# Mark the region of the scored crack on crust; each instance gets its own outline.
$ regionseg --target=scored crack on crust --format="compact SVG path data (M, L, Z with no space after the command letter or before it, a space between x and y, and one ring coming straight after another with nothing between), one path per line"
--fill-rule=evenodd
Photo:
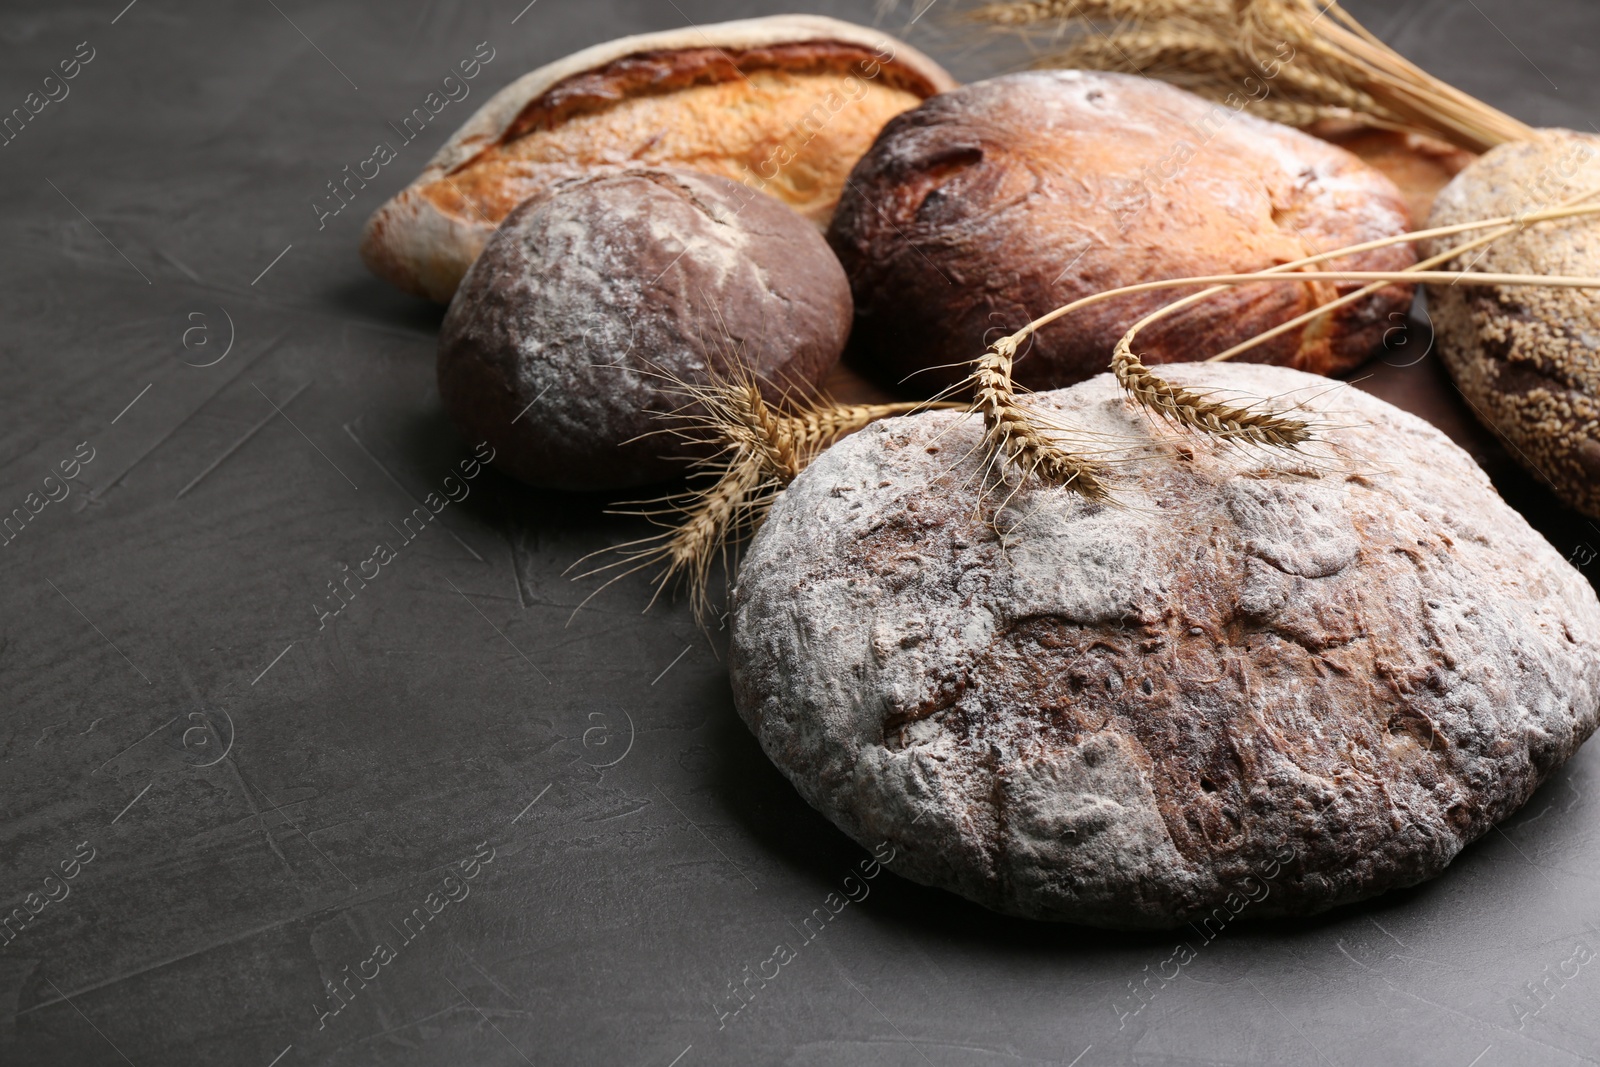
M1480 420L1509 444L1518 461L1571 506L1600 519L1600 296L1589 290L1429 285L1429 305L1441 356ZM1437 198L1431 227L1551 207L1600 186L1600 136L1548 129L1535 140L1498 146L1462 172ZM1600 231L1591 217L1538 223L1444 269L1588 276L1600 274ZM1442 240L1431 242L1430 255L1450 247Z
M1029 400L1041 412L1102 441L1141 441L1115 469L1111 506L1033 482L988 521L972 507L981 421L945 411L880 422L823 452L778 499L743 561L735 596L730 668L737 710L802 796L863 845L892 844L897 872L1011 914L1113 927L1167 927L1232 912L1243 894L1253 917L1309 914L1438 875L1465 846L1512 812L1591 735L1600 719L1600 603L1586 580L1497 495L1471 459L1433 427L1370 396L1299 372L1270 366L1172 364L1163 372L1186 387L1290 398L1323 415L1325 456L1267 454L1153 429L1107 376Z
M759 18L633 36L596 45L522 76L494 95L456 131L412 183L376 211L366 224L360 252L371 271L407 292L445 303L495 227L517 203L558 183L611 166L685 166L748 182L768 180L767 189L825 227L845 174L890 116L957 84L938 64L907 44L878 31L825 17L796 15ZM778 76L845 72L863 63L877 64L862 106L833 115L785 173L749 177L797 130L826 94L790 95L791 115L771 105L785 95L785 85L758 86L763 71ZM629 117L618 109L647 98L664 97L737 80L768 107L766 124L724 99L705 101L706 122L683 114L663 128L661 115ZM506 148L560 129L569 122L591 123L551 149L548 159L522 159ZM719 142L736 130L749 141L740 153ZM603 124L607 111L620 114L615 129Z

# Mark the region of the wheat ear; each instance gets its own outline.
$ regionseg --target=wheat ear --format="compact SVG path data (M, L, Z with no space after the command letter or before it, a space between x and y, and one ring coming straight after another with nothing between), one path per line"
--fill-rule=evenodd
M1215 436L1283 448L1294 448L1313 439L1309 423L1276 413L1231 406L1192 392L1172 383L1150 371L1131 350L1131 333L1118 342L1112 362L1112 370L1122 388L1139 404L1171 421Z
M1100 21L1113 23L1161 18L1193 18L1205 15L1224 17L1229 8L1229 0L1003 0L980 5L969 13L970 20L1004 27L1027 27L1043 23L1076 20Z
M984 447L991 465L1015 467L1025 477L1035 475L1048 484L1069 488L1091 500L1101 500L1109 495L1101 473L1094 464L1060 447L1042 430L1017 397L1012 380L1012 369L1017 346L1008 339L1003 339L978 359L970 380L975 394L971 410L982 415L984 425Z
M669 415L683 424L671 431L681 437L720 446L719 454L695 464L694 477L701 484L687 493L620 505L613 513L646 517L668 529L658 535L605 550L620 558L576 576L582 578L629 565L605 584L654 566L652 604L671 587L686 583L697 624L707 627L713 611L709 585L714 562L720 558L731 567L738 546L755 534L776 496L827 446L877 420L933 407L958 407L962 405L917 403L838 405L826 401L791 402L789 412L769 405L754 379L742 378L693 387L678 381L678 391L693 401L694 413Z
M1261 96L1250 87L1267 85L1278 102L1270 109L1286 117L1309 117L1329 108L1343 108L1376 125L1426 132L1474 152L1535 136L1531 127L1430 75L1382 43L1332 0L1209 0L1185 3L1174 0L1008 0L979 6L971 17L1005 29L1078 33L1062 59L1073 65L1115 70L1133 67L1216 100ZM1137 61L1143 53L1154 66Z
M1524 286L1562 288L1600 288L1600 277L1415 270L1390 272L1330 271L1286 271L1278 268L1253 274L1212 276L1144 283L1096 295L1103 299L1134 292L1204 285L1210 288L1157 310L1132 326L1114 348L1112 370L1132 398L1148 409L1183 426L1213 434L1291 448L1310 439L1309 425L1284 415L1218 404L1174 386L1152 373L1132 351L1132 343L1140 331L1155 322L1227 288L1250 284L1304 284L1320 282L1357 281L1381 284L1412 283L1482 286ZM1317 258L1338 258L1351 252L1343 249Z

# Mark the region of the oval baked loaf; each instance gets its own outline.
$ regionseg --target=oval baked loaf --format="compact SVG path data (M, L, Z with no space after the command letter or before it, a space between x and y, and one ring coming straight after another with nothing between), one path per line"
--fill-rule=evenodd
M816 228L782 203L725 178L688 171L645 168L601 173L569 182L516 208L494 235L457 292L441 327L437 380L445 408L471 441L486 440L496 449L496 466L532 485L577 490L615 489L679 476L710 447L673 433L685 424L662 416L695 412L679 384L704 387L714 380L755 380L769 403L811 394L843 350L851 322L849 283Z
M1296 130L1240 114L1158 81L1110 73L1036 71L991 79L945 93L894 119L853 172L830 229L830 241L851 278L858 315L851 362L882 381L899 381L916 371L918 390L957 383L988 344L1067 302L1126 284L1187 276L1254 271L1369 240L1406 233L1410 223L1401 195L1390 181L1349 153ZM1144 332L1140 340L1147 363L1204 358L1360 285L1238 287ZM1175 299L1171 291L1136 295L1092 306L1041 331L1015 369L1018 381L1034 389L1064 386L1105 370L1115 343L1135 320ZM1411 287L1393 286L1243 356L1330 375L1367 359L1410 302ZM1405 244L1335 261L1327 269L1401 270L1416 261Z
M379 209L367 223L360 252L372 271L405 291L446 302L495 227L517 204L557 183L608 166L688 167L743 182L769 193L825 227L848 172L889 118L956 84L942 68L912 47L875 30L824 17L789 15L736 21L624 38L590 48L533 71L495 94L450 138L415 181Z
M1507 443L1520 463L1566 502L1591 517L1600 519L1600 295L1590 290L1526 287L1428 286L1428 298L1440 355L1480 420ZM1557 206L1580 194L1600 188L1600 136L1549 129L1533 140L1498 146L1470 166L1439 194L1430 226L1442 226ZM1447 267L1479 272L1594 276L1600 273L1600 230L1591 216L1535 224ZM1429 253L1449 247L1439 241Z
M737 710L802 796L863 846L892 845L896 872L1011 914L1115 927L1163 927L1315 912L1438 875L1460 850L1519 807L1600 722L1600 604L1586 580L1496 494L1472 460L1431 426L1368 395L1285 367L1174 364L1163 371L1180 385L1296 400L1323 415L1326 455L1267 455L1158 428L1124 400L1110 375L1029 399L1043 413L1127 451L1108 506L1031 481L997 514L973 506L982 467L979 420L941 411L877 423L823 452L779 497L744 559L735 594L730 666Z

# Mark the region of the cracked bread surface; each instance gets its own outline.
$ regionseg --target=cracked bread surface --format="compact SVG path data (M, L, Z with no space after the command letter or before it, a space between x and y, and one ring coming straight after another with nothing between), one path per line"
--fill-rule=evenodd
M1127 460L1114 464L1109 506L1030 482L987 522L975 506L980 422L941 411L880 422L825 451L779 498L745 558L736 588L730 667L738 712L803 797L861 844L892 843L898 872L1009 914L1113 927L1167 927L1231 911L1245 898L1254 917L1310 914L1438 875L1465 846L1515 810L1594 731L1600 711L1600 605L1590 584L1498 496L1472 459L1431 426L1373 397L1294 370L1264 366L1172 364L1162 370L1186 387L1298 401L1321 416L1321 456L1245 451L1155 428L1106 375L1028 402Z

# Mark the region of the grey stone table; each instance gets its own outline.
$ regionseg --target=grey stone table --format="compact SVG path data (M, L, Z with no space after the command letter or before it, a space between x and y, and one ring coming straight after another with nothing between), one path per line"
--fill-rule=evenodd
M764 758L734 714L716 642L701 637L680 604L643 614L642 580L617 585L574 616L585 589L561 572L587 552L635 533L602 500L533 493L488 472L460 473L471 452L442 418L432 379L437 310L397 294L365 274L354 248L366 212L403 184L481 97L516 74L606 37L780 10L777 2L732 0L8 0L0 10L0 112L22 105L64 61L76 75L0 150L0 511L39 509L0 549L0 905L24 909L0 951L0 1064L1424 1064L1440 1067L1600 1063L1600 750L1590 746L1503 829L1470 848L1442 879L1317 921L1130 937L1005 919L881 873L835 915L823 903L867 855L810 810ZM1353 6L1370 25L1437 73L1535 123L1587 128L1599 114L1600 10L1591 0L1440 0ZM1379 366L1371 387L1406 397L1474 445L1564 554L1600 544L1600 532L1554 505L1502 463L1436 377L1436 359ZM967 79L999 70L1008 59L946 19L941 6L819 0L794 5L903 31ZM493 50L476 83L334 215L327 189L482 43ZM401 535L417 499L453 486L454 503L413 535ZM400 547L376 579L332 589L383 541ZM1182 936L1196 957L1180 968L1168 962Z

